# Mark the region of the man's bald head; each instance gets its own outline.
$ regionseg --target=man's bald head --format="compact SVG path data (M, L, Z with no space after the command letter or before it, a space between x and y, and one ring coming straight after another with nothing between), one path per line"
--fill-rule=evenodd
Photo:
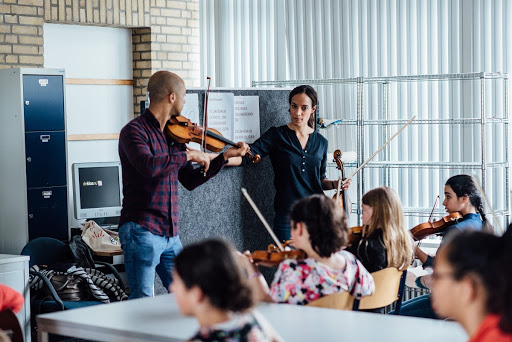
M148 83L148 90L149 94L150 102L156 104L161 102L167 98L171 94L180 92L185 86L184 81L177 74L167 71L158 71L151 76Z

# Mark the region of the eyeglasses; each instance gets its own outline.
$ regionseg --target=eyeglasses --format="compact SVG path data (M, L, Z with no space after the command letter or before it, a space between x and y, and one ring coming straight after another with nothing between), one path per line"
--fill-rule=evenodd
M434 271L431 276L433 281L437 281L444 278L453 278L453 276L454 272L439 272L434 270Z

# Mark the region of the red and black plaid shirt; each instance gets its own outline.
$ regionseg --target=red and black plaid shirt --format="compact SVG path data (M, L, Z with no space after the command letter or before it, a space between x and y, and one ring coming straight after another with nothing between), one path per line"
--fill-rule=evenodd
M210 163L210 167L205 178L198 168L194 168L191 163L187 161L185 144L178 143L172 139L167 139L161 129L159 123L150 111L146 110L144 114L130 121L121 131L119 141L119 154L122 167L123 195L123 205L119 225L129 222L134 222L146 228L155 235L166 236L176 236L178 232L179 215L178 196L178 180L186 189L191 190L202 184L215 175L224 167L225 163L222 153Z

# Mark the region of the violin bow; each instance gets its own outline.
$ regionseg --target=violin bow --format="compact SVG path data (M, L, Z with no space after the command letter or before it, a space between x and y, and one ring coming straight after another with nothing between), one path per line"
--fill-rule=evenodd
M273 239L280 250L280 251L284 251L284 247L283 246L279 241L266 220L263 216L258 208L250 196L245 188L241 188L241 191L255 212Z
M436 199L431 212L429 217L428 222L431 222L433 214L438 204L438 202L440 198L440 197L441 196L437 195Z
M472 175L473 181L474 183L477 188L481 194L487 206L491 212L494 219L494 221L495 221L500 233L503 234L504 231L503 230L498 220L497 219L496 215L489 202L487 197L484 192L483 189L478 181L477 177L473 176Z
M207 76L208 84L207 89L205 93L205 99L204 106L203 121L202 146L203 152L207 153L206 152L206 143L207 123L207 114L208 100L209 94L211 77Z
M352 179L353 176L358 173L360 169L361 169L369 162L384 148L403 130L416 118L416 114L405 124L390 138L371 156L366 160L348 177L343 181L344 184L347 180Z

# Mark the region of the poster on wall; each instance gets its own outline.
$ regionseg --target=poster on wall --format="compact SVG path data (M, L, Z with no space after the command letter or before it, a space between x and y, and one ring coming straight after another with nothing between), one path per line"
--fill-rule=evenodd
M237 142L242 141L250 144L260 137L260 128L259 105L259 96L234 96L234 136L233 141Z
M188 119L193 123L199 123L199 102L197 93L187 93L185 96L185 103L181 112L181 115ZM201 146L196 143L191 142L187 145L189 148L201 150Z
M214 93L210 92L208 100L208 112L207 114L208 118L207 127L212 128L218 131L226 138L233 141L234 129L233 131L234 121L234 93Z

